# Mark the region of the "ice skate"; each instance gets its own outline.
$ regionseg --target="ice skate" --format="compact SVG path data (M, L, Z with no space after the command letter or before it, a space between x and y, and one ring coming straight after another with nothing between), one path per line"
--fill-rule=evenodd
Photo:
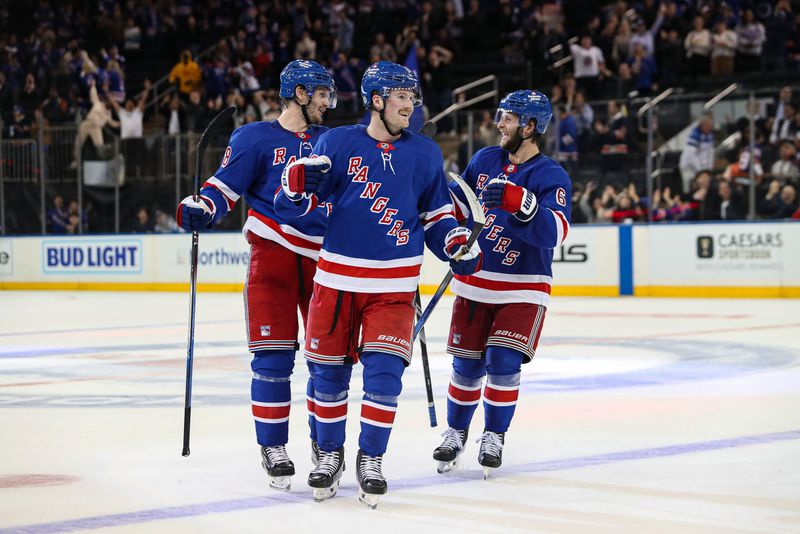
M359 450L357 455L356 476L360 487L359 500L374 510L377 506L379 497L387 492L387 484L382 472L381 464L382 462L382 455L376 456L371 456Z
M311 461L315 467L319 465L319 457L320 451L318 443L312 439L311 446Z
M437 472L441 474L448 472L456 468L459 462L461 453L463 452L468 434L468 429L458 430L449 427L442 435L445 438L441 445L434 450L433 454L433 458L438 461Z
M291 478L295 473L295 468L293 463L288 456L286 452L285 445L269 447L261 446L262 464L268 475L270 487L282 491L289 491L291 486Z
M488 479L491 470L500 467L502 463L502 451L504 444L504 433L497 433L485 430L480 440L480 448L478 460L480 465L483 466L484 476L484 480Z
M308 476L308 484L313 490L313 497L316 502L321 502L335 496L339 486L341 476L345 468L344 457L344 448L342 447L332 452L329 452L319 449L318 463Z

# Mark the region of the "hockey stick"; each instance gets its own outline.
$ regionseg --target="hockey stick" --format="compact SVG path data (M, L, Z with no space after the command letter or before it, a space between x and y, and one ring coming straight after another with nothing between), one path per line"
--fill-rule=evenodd
M437 422L436 411L434 402L431 377L429 363L426 338L424 329L422 329L419 336L421 355L426 392L428 404L429 418L431 427L437 427ZM428 121L424 123L419 132L420 134L432 139L436 135L437 129L435 122ZM414 304L416 320L419 320L422 311L419 287L417 287Z
M190 296L191 300L186 367L185 402L184 411L183 440L182 456L189 456L190 452L189 446L191 411L192 375L193 365L194 339L196 303L196 288L198 261L199 239L199 232L195 229L192 233L191 265L190 278ZM197 145L196 154L196 165L194 181L194 200L198 201L200 189L200 176L203 157L212 133L231 118L237 111L235 105L225 109L215 116L203 132Z
M428 404L429 418L431 427L437 427L437 420L432 388L432 384L428 358L427 343L424 329L421 329L419 337L421 352L423 370ZM414 303L416 318L418 322L422 312L421 304L421 300L419 288L417 288Z
M472 232L467 242L453 259L457 259L470 250L471 247L477 239L486 222L485 214L474 192L463 180L458 174L451 172L448 174L458 185L464 193L473 219ZM453 276L452 270L449 270L439 286L425 309L419 317L415 326L412 338L412 343L416 339L430 315L447 288Z

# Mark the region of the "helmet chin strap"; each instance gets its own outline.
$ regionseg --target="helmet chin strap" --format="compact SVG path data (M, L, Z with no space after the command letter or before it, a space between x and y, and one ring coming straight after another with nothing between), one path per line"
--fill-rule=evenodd
M302 114L307 125L307 127L311 127L312 123L307 111L308 104L310 104L311 99L310 95L306 104L301 104L296 95L293 100L301 109Z
M514 144L506 150L511 154L515 154L519 150L521 146L524 141L529 140L533 138L533 134L528 137L524 137L521 135L522 127L518 127L516 131L518 135L517 139Z
M393 132L390 128L387 121L386 120L384 114L384 109L379 110L379 116L384 125L384 126L388 133L392 136L398 136L402 134L404 128L400 128L397 132Z

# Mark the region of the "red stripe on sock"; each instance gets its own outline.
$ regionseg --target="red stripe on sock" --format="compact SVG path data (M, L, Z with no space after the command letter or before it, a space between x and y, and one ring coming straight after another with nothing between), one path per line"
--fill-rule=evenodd
M479 400L481 395L480 389L472 390L465 390L458 388L454 383L450 383L448 391L449 395L455 399L464 402L475 402Z
M486 399L495 402L516 402L518 399L519 391L518 389L510 390L500 390L494 389L487 385L485 388L484 393Z

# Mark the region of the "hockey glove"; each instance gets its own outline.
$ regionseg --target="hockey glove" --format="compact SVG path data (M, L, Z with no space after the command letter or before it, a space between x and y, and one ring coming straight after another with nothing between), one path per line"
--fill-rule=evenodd
M513 214L515 218L522 222L529 222L535 215L538 208L536 197L532 192L505 179L496 178L491 180L482 193L481 197L485 206L491 209L499 207L503 210Z
M176 217L177 224L185 230L191 232L196 230L199 231L210 229L213 225L217 210L214 202L208 197L200 195L196 201L193 196L189 196L183 199L179 205L177 210Z
M480 270L482 259L482 253L477 241L473 243L470 249L466 250L466 245L471 233L469 229L462 227L458 227L449 231L445 238L445 244L444 251L450 259L450 267L454 274L463 275L470 275Z
M331 166L331 160L326 156L322 156L315 158L301 158L290 164L285 167L281 177L281 184L285 194L291 200L296 201L302 198L309 198L319 190L324 185L328 178L327 174Z

